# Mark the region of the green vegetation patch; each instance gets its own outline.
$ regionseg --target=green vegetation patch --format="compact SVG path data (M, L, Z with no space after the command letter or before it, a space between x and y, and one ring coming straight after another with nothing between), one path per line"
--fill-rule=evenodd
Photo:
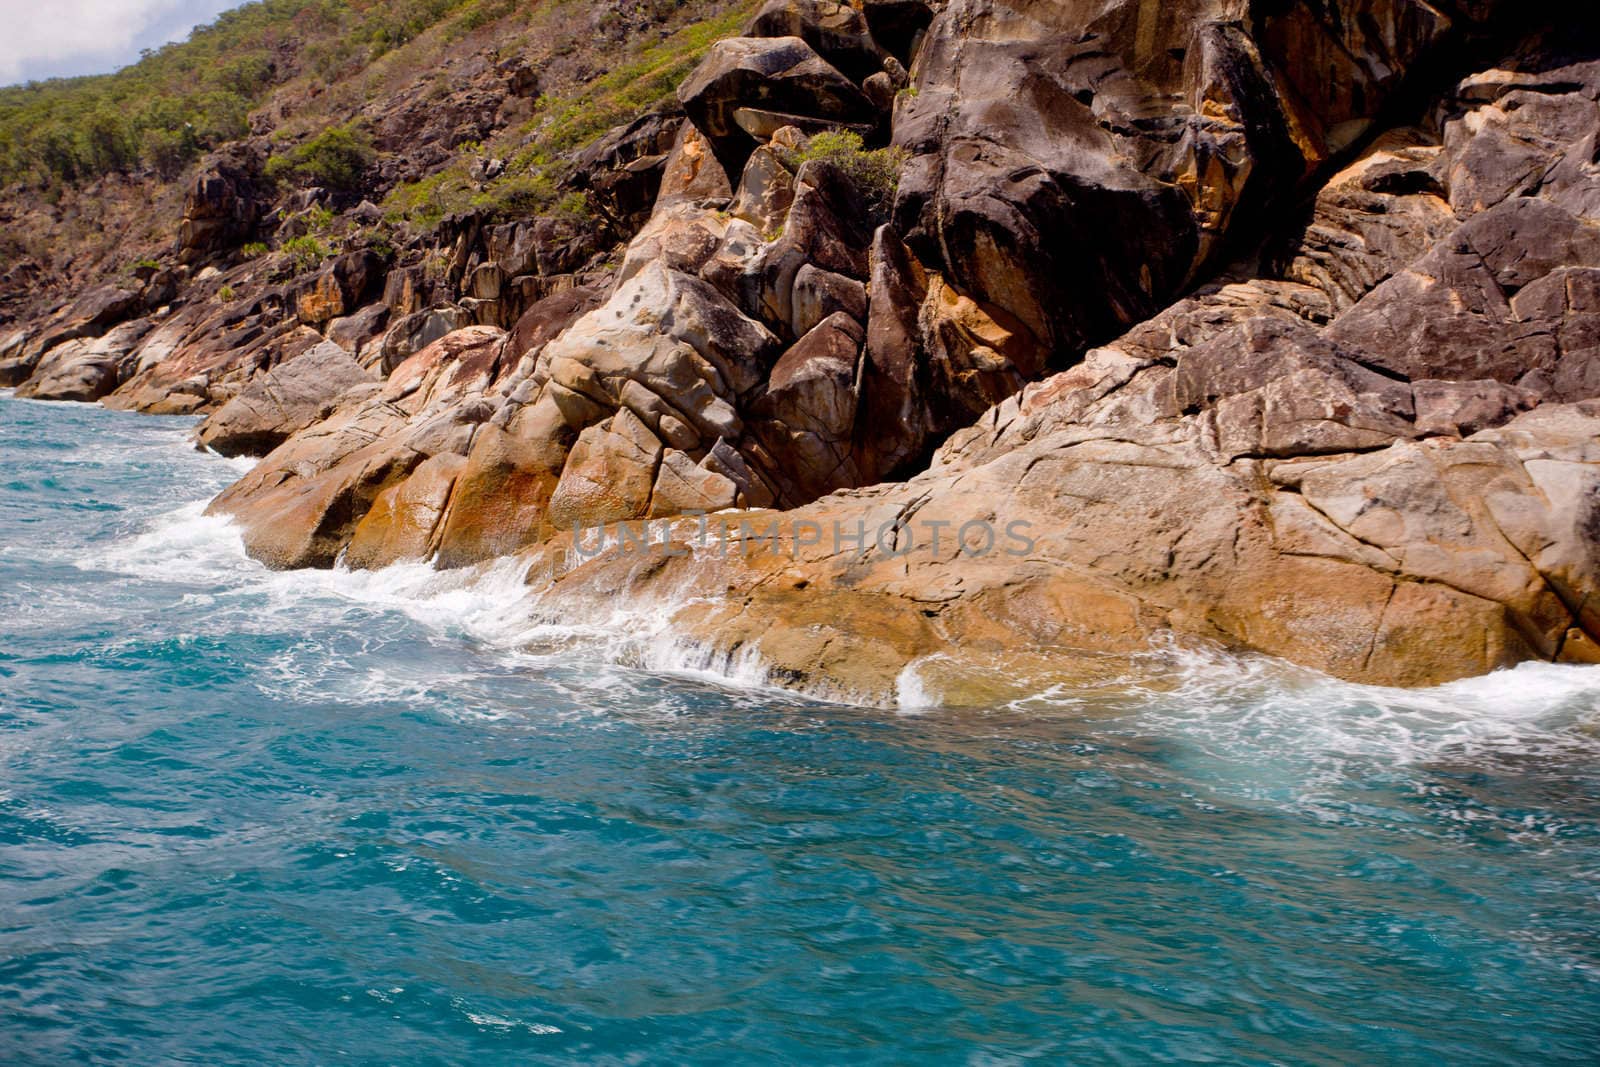
M481 209L499 218L552 213L583 221L591 216L583 195L562 190L562 181L570 171L569 155L611 128L658 108L671 105L677 88L716 41L738 33L757 5L753 0L744 0L702 21L690 21L663 39L617 47L619 61L600 76L565 94L540 96L533 116L523 127L502 137L500 145L462 145L457 161L419 181L402 184L391 191L384 204L388 217L430 227L451 214ZM504 173L490 182L475 182L469 173L475 158L496 153L503 149L508 162ZM692 20L697 10L716 6L711 2L691 0L680 7L678 18Z
M292 180L304 185L315 185L337 190L355 190L360 188L364 177L377 157L369 136L353 125L331 126L311 139L285 152L273 154L266 163L266 178L275 181Z
M248 134L248 115L276 86L305 73L326 83L354 72L445 19L463 12L491 12L505 6L498 0L258 0L222 14L210 25L198 27L188 40L145 52L137 63L113 74L47 81L0 89L0 184L31 180L52 184L83 182L111 172L147 166L169 179L201 153Z
M814 134L800 149L784 151L782 156L784 164L795 170L808 161L817 160L825 161L840 169L865 196L872 216L879 219L886 218L893 204L901 172L907 157L905 149L898 147L866 149L862 138L858 133L848 130L833 130Z

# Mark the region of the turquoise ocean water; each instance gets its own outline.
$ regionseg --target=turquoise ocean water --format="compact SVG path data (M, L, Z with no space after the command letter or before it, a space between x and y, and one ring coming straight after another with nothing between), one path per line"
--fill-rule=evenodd
M245 559L229 526L201 516L202 503L242 469L184 446L190 423L0 397L0 1063L1004 1064L1008 1063L1591 1064L1600 1061L1600 670L1535 666L1414 694L1349 686L1264 660L1156 649L1107 683L986 709L868 710L823 704L680 668L650 617L590 627L532 623L514 571L271 574Z

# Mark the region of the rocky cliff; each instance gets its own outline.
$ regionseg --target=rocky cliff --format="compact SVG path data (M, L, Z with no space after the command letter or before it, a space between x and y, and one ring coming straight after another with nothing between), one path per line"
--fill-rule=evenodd
M1272 653L1352 680L1425 685L1531 659L1600 661L1600 32L1591 20L1478 0L1278 3L771 0L677 84L677 103L616 128L575 155L567 177L605 221L448 219L434 238L450 260L437 280L366 248L225 308L195 303L156 322L139 316L178 282L158 272L130 287L98 289L12 337L0 366L21 393L208 413L198 440L219 452L267 454L212 506L239 521L249 552L273 566L375 566L422 557L450 568L522 551L540 609L569 616L608 610L618 597L667 605L682 636L712 657L755 656L783 683L854 700L889 700L906 665L933 661L1034 673L1071 651L1126 652L1169 630ZM218 159L192 190L179 243L197 263L251 231L249 176Z

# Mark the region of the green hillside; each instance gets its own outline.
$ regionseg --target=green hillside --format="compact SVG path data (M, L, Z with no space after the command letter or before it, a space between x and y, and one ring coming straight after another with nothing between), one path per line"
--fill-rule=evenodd
M48 81L0 90L0 181L75 182L143 165L169 177L200 152L248 133L247 116L274 88L300 76L324 84L336 83L443 22L443 34L461 34L514 12L515 0L258 0L219 16L213 23L196 29L188 40L145 53L140 61L114 74Z

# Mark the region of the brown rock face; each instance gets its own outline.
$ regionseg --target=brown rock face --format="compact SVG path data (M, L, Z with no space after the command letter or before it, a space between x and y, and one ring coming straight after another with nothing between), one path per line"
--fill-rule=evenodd
M119 325L99 338L78 338L55 345L41 355L30 376L18 387L17 396L48 400L95 401L108 394L126 378L129 353L153 325L147 320L139 319Z
M379 390L359 389L334 415L289 437L244 478L213 501L211 512L232 516L243 528L246 546L253 556L275 567L331 566L350 542L358 526L383 494L405 482L426 460L439 455L467 456L477 429L493 410L480 399L496 377L505 334L492 327L471 327L438 340L403 363ZM408 554L416 541L413 533L384 531L375 520L365 532L360 560L393 562L379 551L382 546ZM428 496L419 485L408 499L389 499L385 507L393 522L412 523L419 512L405 503ZM427 476L437 478L439 464Z
M303 324L320 326L352 313L368 300L379 295L372 290L382 285L381 263L371 252L354 252L339 257L319 273L299 283L293 288L291 297L297 317Z
M1206 265L1243 210L1258 209L1356 137L1412 69L1430 55L1452 21L1425 3L1266 5L1257 13L1229 0L1203 0L1161 7L1148 3L1017 4L1002 0L956 0L939 10L917 57L915 90L896 113L895 141L913 152L901 181L896 219L914 255L991 313L1002 312L1045 357L1094 343L1161 309ZM1456 18L1469 27L1474 14L1463 11Z
M351 391L366 386L376 390L378 379L358 365L343 348L331 342L322 342L255 379L239 394L206 419L197 432L199 446L227 455L261 455L271 451L294 433L330 416Z
M678 91L683 109L622 126L582 155L578 172L601 225L453 216L440 226L438 260L394 270L358 251L254 299L222 301L219 275L215 298L165 312L111 364L89 352L115 323L153 312L147 294L95 296L0 348L0 371L158 411L222 405L200 432L215 448L274 450L213 506L239 521L250 553L274 566L378 566L418 558L453 567L524 551L543 607L569 616L626 596L676 605L682 636L716 655L756 655L779 681L833 697L890 702L908 664L991 660L1016 674L1077 651L1126 652L1169 630L1284 656L1349 679L1425 685L1533 658L1586 660L1600 641L1600 55L1594 34L1507 32L1508 54L1447 78L1502 5L1383 3L1100 2L772 0L740 39L718 43ZM647 524L687 552L568 553L594 524ZM727 531L731 552L695 546L706 530Z
M371 507L354 529L344 559L346 565L358 569L370 569L402 560L418 560L430 558L438 548L437 532L450 501L457 479L467 462L465 457L451 453L440 453L423 460L405 480L393 483L377 495Z
M249 240L263 212L261 169L265 157L248 144L232 146L208 159L193 181L187 193L177 241L178 256L185 262L196 262Z
M648 220L660 188L668 157L684 124L681 114L653 113L645 116L597 141L579 156L571 186L587 191L589 204L621 229L632 233Z
M731 551L614 553L570 567L558 548L536 559L530 580L551 612L581 612L592 597L705 598L675 616L685 639L719 655L755 655L778 681L849 700L894 701L903 668L935 656L952 663L1037 661L1042 650L1131 650L1169 629L1285 656L1343 677L1384 684L1426 685L1536 658L1587 662L1595 645L1595 584L1600 575L1600 418L1592 334L1596 174L1578 180L1573 158L1593 151L1600 64L1553 57L1539 45L1507 57L1501 75L1472 75L1438 108L1443 122L1382 137L1325 184L1306 223L1279 253L1279 277L1237 274L1201 288L1057 376L1022 389L947 441L927 471L906 483L836 494L784 514L729 516ZM934 297L948 281L883 232L874 246L863 382L884 442L928 412L930 336L961 323L968 353L1011 323L988 325ZM694 550L698 525L677 523L670 538ZM1519 180L1493 178L1514 143ZM1557 113L1566 137L1541 136ZM791 351L777 369L809 367Z
M824 59L857 84L882 71L887 53L873 38L862 11L838 0L768 0L751 22L745 36L757 38L797 37L802 39Z

